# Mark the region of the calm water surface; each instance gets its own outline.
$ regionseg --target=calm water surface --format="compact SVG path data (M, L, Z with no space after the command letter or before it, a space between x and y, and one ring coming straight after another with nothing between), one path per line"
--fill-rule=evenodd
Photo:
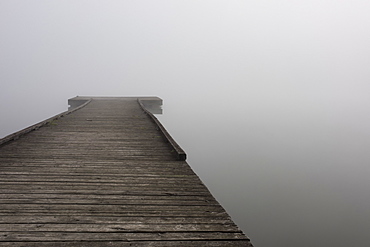
M360 105L348 106L313 106L305 107L285 106L272 104L258 107L258 111L251 107L232 109L233 105L226 104L223 109L194 109L190 111L185 107L164 102L164 115L157 116L188 154L188 162L240 227L252 240L255 246L336 246L369 246L368 237L370 226L370 151L370 117Z

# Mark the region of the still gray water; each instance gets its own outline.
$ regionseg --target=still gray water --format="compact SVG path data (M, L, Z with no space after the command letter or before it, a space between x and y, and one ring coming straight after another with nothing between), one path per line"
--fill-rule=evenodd
M194 109L192 113L183 108L178 109L172 104L164 102L164 114L158 117L188 153L188 162L201 178L243 231L250 237L255 246L368 246L368 235L370 227L370 165L370 148L369 116L360 105L327 108L325 104L304 108L297 106L283 107L280 103L267 106L256 111L250 106L232 109L233 104L227 104L222 107L216 105L208 111Z

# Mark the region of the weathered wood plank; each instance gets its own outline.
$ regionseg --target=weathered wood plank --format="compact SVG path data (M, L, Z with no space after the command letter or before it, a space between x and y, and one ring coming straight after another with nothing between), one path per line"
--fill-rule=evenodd
M189 195L185 196L167 195L157 195L153 196L145 195L112 195L100 194L102 195L94 194L38 194L30 194L20 193L16 194L12 193L0 194L0 199L2 204L44 204L48 203L53 204L93 204L130 205L128 204L137 205L137 204L168 205L218 205L217 201L212 196L205 196Z
M223 216L219 217L214 216L210 217L202 216L204 217L186 217L174 216L170 217L156 216L146 216L148 217L140 216L136 217L110 216L82 216L78 215L70 216L56 216L34 215L30 216L20 215L4 215L0 217L0 224L10 223L17 224L15 223L24 224L57 224L55 223L62 224L70 223L81 224L94 224L92 223L101 224L219 224L234 225L233 221L229 218Z
M9 210L4 212L0 212L0 216L10 216L14 215L25 216L39 215L48 216L64 216L68 217L73 216L83 216L116 217L202 217L206 218L219 217L228 217L227 212L215 212L207 211L209 212L199 211L153 211L155 210L150 211L146 210L147 211L112 211L94 210L90 211L82 210L41 210L43 211L33 210L22 211L12 210L14 211Z
M12 223L0 224L0 232L21 232L25 231L30 232L82 232L86 233L90 232L99 233L118 232L127 233L136 232L134 233L143 232L147 233L166 232L215 232L231 232L238 233L242 232L234 225L220 224L192 224L178 223L168 224L170 223L163 224L155 223L151 224L137 223L136 224L130 223L112 224L114 223L90 223L92 224L78 222L73 224L40 224L42 223L35 224L27 223L29 224Z
M0 235L0 242L19 241L125 241L162 240L235 240L248 239L242 233L236 232L191 232L187 231L183 232L163 232L163 231L154 233L138 232L126 233L128 232L113 232L109 233L103 232L95 232L91 233L83 232L68 232L62 231L60 232L5 232Z
M195 186L182 186L179 184L176 186L169 184L165 184L161 185L153 183L139 184L132 185L128 184L105 183L93 182L88 183L86 182L44 182L38 181L30 183L24 182L0 182L1 189L10 188L8 189L14 189L16 185L18 189L30 190L47 189L62 190L66 190L70 189L75 190L81 189L84 190L88 189L101 190L116 190L125 191L123 190L132 191L167 191L176 193L176 191L185 191L204 192L208 191L200 186L193 185Z
M53 186L48 185L43 186L35 184L27 186L23 184L16 186L7 184L0 186L0 194L11 194L9 193L17 194L38 194L42 193L49 194L84 194L99 195L103 194L112 195L119 195L123 194L128 195L166 195L164 194L173 195L196 195L200 196L207 195L207 190L200 189L178 188L170 187L172 188L160 187L135 187L133 188L121 186L116 187L110 186L98 186L94 185L90 186L78 186L77 188L73 186L57 186L59 185Z
M22 160L6 158L0 156L0 167L7 163L8 163L8 166L38 166L57 167L61 166L72 167L93 167L122 168L129 167L133 168L137 167L142 168L148 168L148 169L161 167L166 168L170 167L174 168L178 167L179 170L186 170L191 171L190 166L185 162L176 161L170 160L162 160L158 161L154 160L147 161L143 160L131 160L127 161L113 160L98 160L88 161L67 157L64 159L51 159L50 157L43 159L38 158L32 159L22 159Z
M15 212L32 211L36 212L51 211L63 211L67 210L86 211L99 211L114 212L112 211L128 212L143 211L141 212L149 211L147 212L155 211L162 212L171 211L178 211L182 212L189 211L198 211L206 213L209 212L224 212L223 208L219 205L171 205L137 204L122 205L102 204L101 205L95 204L54 204L50 203L40 204L1 204L0 212L10 212L17 211Z
M172 195L167 193L150 195L146 195L120 194L105 194L107 193L99 194L57 194L49 193L51 194L41 193L29 193L31 194L21 193L16 194L14 193L10 193L4 194L0 193L0 199L3 204L6 200L19 199L46 199L51 200L55 199L60 200L92 200L96 199L107 200L124 200L131 203L135 201L150 201L167 202L176 201L199 202L203 202L213 203L217 201L210 195L206 194L202 196L198 195Z
M59 199L55 198L49 199L45 198L41 199L35 198L30 198L26 199L1 199L1 204L61 204L61 205L65 204L70 205L70 204L81 205L94 205L92 204L101 205L144 205L175 206L186 206L190 205L193 206L214 205L218 205L217 201L210 202L205 200L201 201L174 200L129 200L107 199L96 198L92 199L63 199L65 198Z
M19 174L15 175L11 174L0 174L0 181L4 183L10 181L8 182L16 181L14 182L31 181L29 182L35 181L37 182L42 181L47 182L51 181L56 182L73 182L78 181L87 182L91 181L94 182L99 181L99 183L160 183L178 183L194 185L203 184L196 179L194 179L195 175L170 175L162 174L164 175L156 174L157 175L150 174L146 176L134 176L131 174L123 175L119 176L115 175L109 176L111 175L99 175L91 174L93 175L71 174L61 174L57 175L51 174L34 174Z
M183 191L165 189L167 190L139 190L135 189L129 190L122 190L118 189L114 190L110 189L104 189L92 187L89 187L89 189L83 189L79 188L75 189L71 188L67 189L52 189L48 188L44 189L41 189L37 187L27 187L27 186L15 188L11 186L7 188L0 187L0 193L4 195L9 194L20 195L24 194L25 195L40 194L51 195L49 194L56 195L94 195L98 196L105 195L120 195L151 196L156 196L160 197L168 195L171 196L197 196L206 197L210 195L207 191L193 191L189 190Z

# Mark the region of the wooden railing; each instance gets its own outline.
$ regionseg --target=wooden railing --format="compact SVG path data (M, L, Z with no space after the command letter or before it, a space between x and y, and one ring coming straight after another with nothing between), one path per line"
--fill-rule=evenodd
M176 156L178 160L180 160L185 161L187 157L186 153L184 151L176 142L171 136L168 132L156 117L149 111L146 108L142 101L145 101L145 99L138 98L138 102L141 107L146 114L151 118L153 122L157 125L158 129L166 140L168 141L173 149L176 153Z
M83 103L77 107L54 116L50 118L30 126L26 128L11 134L0 139L0 146L5 144L11 141L19 139L22 136L34 130L36 130L47 124L51 123L51 122L67 115L85 106L92 101L90 100L92 99L88 100L87 100Z

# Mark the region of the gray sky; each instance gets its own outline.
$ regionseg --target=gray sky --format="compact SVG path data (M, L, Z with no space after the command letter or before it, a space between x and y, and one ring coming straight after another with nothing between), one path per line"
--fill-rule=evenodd
M322 194L312 194L312 201L327 197L319 185L331 191L325 184L334 184L347 194L352 196L365 190L369 147L370 101L370 1L319 0L192 1L157 0L113 1L38 1L0 0L0 137L11 133L66 110L68 98L78 95L122 96L129 95L155 95L164 99L164 115L159 118L188 153L190 163L226 208L241 213L230 213L257 244L262 239L272 239L282 235L272 222L279 222L285 214L283 200L303 194L293 189L304 185ZM262 207L267 203L281 205L281 211L274 212L267 219L268 211ZM337 204L348 204L351 200L339 193ZM331 180L320 179L320 170L334 175ZM277 188L290 193L276 198L272 196ZM355 173L345 169L355 164L360 164ZM305 200L291 207L304 208ZM350 186L344 183L348 177L354 181ZM287 225L301 225L292 219ZM248 190L257 185L261 190ZM291 240L294 246L304 246ZM282 174L295 174L287 178Z

